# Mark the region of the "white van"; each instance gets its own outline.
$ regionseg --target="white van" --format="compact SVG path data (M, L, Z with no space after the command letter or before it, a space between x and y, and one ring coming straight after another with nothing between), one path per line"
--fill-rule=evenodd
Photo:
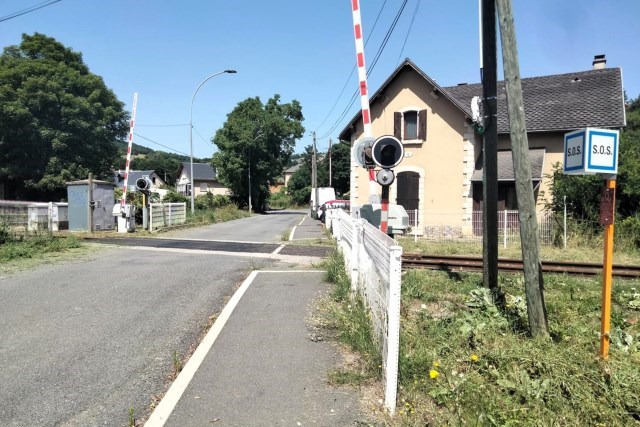
M316 219L317 213L318 208L328 201L337 199L334 188L330 187L320 187L317 189L318 195L318 199L317 204L315 199L316 197L316 189L314 188L311 189L310 207L311 211L311 216Z

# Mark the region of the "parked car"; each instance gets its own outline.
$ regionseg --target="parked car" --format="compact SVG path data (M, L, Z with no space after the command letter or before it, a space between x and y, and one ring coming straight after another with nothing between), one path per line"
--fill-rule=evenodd
M318 214L318 218L324 224L327 210L336 209L342 209L349 212L350 208L350 200L331 200L324 203L320 208Z

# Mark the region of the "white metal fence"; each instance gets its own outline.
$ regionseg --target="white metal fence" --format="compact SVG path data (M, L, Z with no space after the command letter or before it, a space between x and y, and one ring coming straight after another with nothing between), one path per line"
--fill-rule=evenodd
M327 211L326 225L330 227L345 260L345 265L351 275L352 292L363 298L371 319L375 338L383 360L383 373L385 384L385 407L392 415L395 411L397 391L400 319L401 275L401 261L402 249L397 242L362 219L354 219L340 209Z
M186 221L186 203L149 203L149 230L154 231L161 228L169 227L175 225L184 224Z
M482 244L483 234L483 224L482 211L475 211L471 216L458 212L425 213L421 219L418 210L412 210L408 212L411 229L410 235L416 240L420 239L437 242L457 242ZM498 211L498 230L500 244L505 248L511 245L520 243L520 227L519 214L517 210ZM553 213L544 211L537 214L539 242L543 245L553 245L554 226Z
M18 201L0 200L0 222L5 224L10 230L17 233L21 233L45 230L53 231L64 230L68 229L68 203L55 202L26 202Z

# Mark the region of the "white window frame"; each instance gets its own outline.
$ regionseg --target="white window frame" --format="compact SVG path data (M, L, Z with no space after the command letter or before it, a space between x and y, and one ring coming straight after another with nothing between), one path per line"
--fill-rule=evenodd
M402 143L406 145L421 144L425 142L425 140L419 139L404 139L405 131L405 121L404 114L407 112L416 112L416 135L419 135L420 131L420 118L419 112L425 109L425 107L410 106L398 111L402 115L400 132L401 130Z

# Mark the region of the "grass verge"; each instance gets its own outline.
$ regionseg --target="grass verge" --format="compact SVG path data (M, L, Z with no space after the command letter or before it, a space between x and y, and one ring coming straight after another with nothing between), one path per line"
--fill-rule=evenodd
M613 344L608 362L598 359L600 318L600 284L597 280L555 275L545 277L546 300L552 339L531 339L526 332L527 321L522 278L514 275L501 277L501 285L508 298L506 308L496 308L490 294L480 287L481 276L476 274L449 275L440 272L408 271L403 278L399 387L400 409L395 421L399 425L446 425L450 424L547 426L552 425L632 425L640 422L640 325L640 282L618 282L615 287L612 326Z
M342 255L334 248L321 266L326 269L325 280L334 285L331 295L321 303L319 325L338 341L351 353L348 365L334 370L329 373L329 382L338 385L360 385L370 381L379 379L381 374L381 358L374 342L367 314L361 300L351 299L350 292L350 279L344 267L344 261Z
M505 275L500 277L501 290L506 294L506 306L497 308L490 293L481 287L482 277L478 274L449 274L442 272L415 270L404 274L402 284L401 329L398 406L397 415L391 419L378 412L385 424L396 426L485 425L521 425L525 426L574 425L617 426L640 425L640 281L616 281L614 285L611 329L612 341L609 360L603 361L598 357L600 321L601 283L596 279L559 275L545 275L545 295L551 338L533 340L527 333L527 316L522 275ZM334 251L325 262L326 279L334 285L331 298L324 308L326 326L334 330L335 337L356 355L357 364L332 371L329 375L330 383L365 385L380 378L380 359L372 339L367 315L360 302L350 300L350 282L340 255Z

